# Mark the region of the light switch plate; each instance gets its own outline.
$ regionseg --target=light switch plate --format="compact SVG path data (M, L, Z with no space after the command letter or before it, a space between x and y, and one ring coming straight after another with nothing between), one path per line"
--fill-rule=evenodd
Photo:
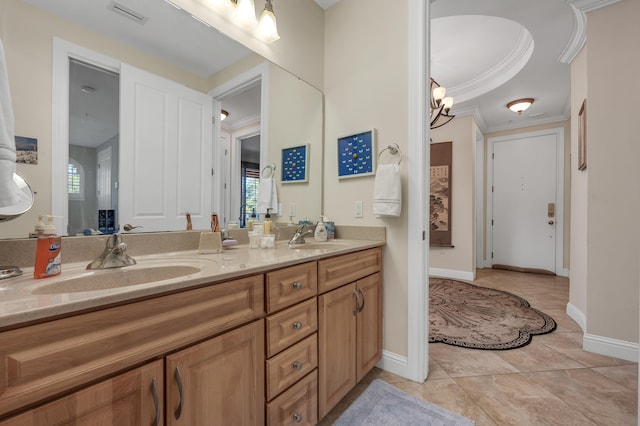
M354 217L357 218L363 218L363 201L355 201L354 204Z

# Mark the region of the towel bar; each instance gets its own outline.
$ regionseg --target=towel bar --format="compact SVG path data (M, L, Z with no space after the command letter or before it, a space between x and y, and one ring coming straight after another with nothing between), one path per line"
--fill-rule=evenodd
M382 164L381 160L382 154L386 151L388 151L391 156L398 156L398 160L397 162L398 166L401 162L402 158L402 153L398 144L394 143L395 144L391 144L386 147L381 151L380 152L378 156L378 161L381 165Z
M275 173L276 167L275 162L264 167L261 172L261 177L266 178L271 177L275 175Z

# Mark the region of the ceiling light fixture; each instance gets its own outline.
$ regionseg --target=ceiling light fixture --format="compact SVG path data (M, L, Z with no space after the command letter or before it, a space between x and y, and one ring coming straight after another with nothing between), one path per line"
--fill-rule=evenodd
M234 12L233 18L234 22L239 26L245 29L249 29L253 28L257 25L257 21L255 13L255 6L253 0L237 0L235 14Z
M226 119L229 115L229 112L225 110L221 110L220 120L222 121Z
M215 12L221 14L225 14L230 11L232 6L232 2L229 0L206 0L206 4L210 6Z
M83 93L92 94L97 90L93 87L88 85L83 85L81 88L81 90Z
M524 98L520 99L507 103L506 107L512 111L517 113L520 115L524 111L530 107L534 101L534 99L532 98Z
M280 37L277 30L276 18L274 14L271 0L266 0L265 6L261 15L256 34L256 36L262 40L267 43L271 43L279 39Z
M456 116L448 114L453 104L453 97L445 97L446 92L446 88L442 87L432 78L430 80L430 128L433 129L443 126L452 120Z

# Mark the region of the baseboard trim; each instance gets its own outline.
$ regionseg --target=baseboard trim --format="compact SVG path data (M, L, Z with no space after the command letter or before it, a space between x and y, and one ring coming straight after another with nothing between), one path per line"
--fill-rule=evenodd
M406 356L402 356L395 353L389 351L383 350L381 360L375 366L386 371L410 380L412 380L410 376L409 369L408 360Z
M429 268L429 275L439 277L453 279L458 279L462 280L473 281L475 277L474 272L470 271L466 271L454 270L438 268Z
M567 315L577 323L580 327L584 334L586 331L586 317L583 312L576 307L572 303L567 303L566 311Z
M634 343L616 339L585 333L583 339L583 349L590 352L634 362L638 362L639 347L638 343Z

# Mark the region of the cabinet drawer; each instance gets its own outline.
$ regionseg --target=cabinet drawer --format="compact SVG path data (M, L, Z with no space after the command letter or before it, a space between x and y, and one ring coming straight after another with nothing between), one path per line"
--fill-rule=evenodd
M323 293L371 274L380 271L381 267L381 248L374 248L318 261L318 292Z
M317 299L313 298L273 315L267 317L267 357L271 357L305 337L317 331Z
M317 295L317 265L315 261L303 264L289 267L267 273L266 278L267 313L271 313L292 305L298 302Z
M267 400L270 401L281 392L316 368L318 364L317 351L317 334L314 334L274 357L266 361L267 385Z
M317 415L317 370L314 371L277 397L271 402L267 404L267 421L268 426L309 425L316 425L318 420Z
M262 274L196 289L25 327L0 333L0 417L9 412L130 367L202 339L215 335L264 315L264 279Z

